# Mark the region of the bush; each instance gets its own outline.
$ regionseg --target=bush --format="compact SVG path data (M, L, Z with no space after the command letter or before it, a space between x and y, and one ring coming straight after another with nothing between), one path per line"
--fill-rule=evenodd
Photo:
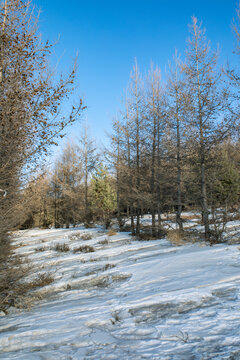
M1 263L0 268L0 311L7 313L9 307L24 308L30 308L35 298L35 294L32 290L48 285L54 281L52 274L46 273L38 274L33 280L27 281L26 278L34 268L28 265L26 267L27 260L21 257L11 257L5 264Z

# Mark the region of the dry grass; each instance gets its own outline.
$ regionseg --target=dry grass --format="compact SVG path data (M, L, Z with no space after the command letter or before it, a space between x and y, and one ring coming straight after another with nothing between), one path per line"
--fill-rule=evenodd
M112 236L117 235L117 232L113 229L109 229L109 231L107 233L108 236Z
M58 243L52 247L50 248L53 250L59 252L66 252L70 251L69 245L65 243Z
M79 239L86 240L91 240L92 238L92 234L90 233L83 233L83 234L79 231L77 231L69 235L69 240L81 240Z
M90 228L94 228L96 226L94 224L86 223L84 225L86 229Z
M192 214L194 215L181 215L181 218L186 221L186 220L190 220L201 219L201 215L194 214L196 215Z
M170 242L176 246L180 246L184 244L184 233L182 231L178 230L169 230L167 234L167 238Z
M37 278L33 281L32 286L37 287L41 287L51 284L54 280L54 278L52 274L50 273L40 273L42 274L38 274Z
M86 273L85 276L88 276L96 274L100 272L103 272L113 268L117 266L116 265L108 263L109 264L104 265L103 267L99 267L93 270Z
M47 250L47 248L48 247L43 246L35 248L35 252L43 252Z
M92 234L88 233L84 233L86 234L82 234L80 238L83 240L91 240L92 238Z
M8 313L9 308L30 308L35 301L39 300L43 297L38 290L54 281L52 274L46 273L38 274L29 278L29 274L34 274L36 269L29 261L27 257L14 255L14 250L19 247L21 247L19 243L17 246L11 245L10 240L6 239L5 244L2 239L0 258L0 311Z
M105 245L109 244L109 240L106 238L103 240L99 241L99 244L104 245Z
M144 227L144 228L141 232L137 237L138 240L144 240L146 241L159 239L165 237L167 233L166 232L163 228L156 232L158 233L155 235L152 234L152 227L150 226L146 227Z
M83 253L90 253L95 251L95 250L92 246L86 245L85 245L74 249L73 252L74 253L82 252Z
M105 265L102 269L102 271L107 271L105 270L111 269L117 266L115 264L111 264L109 263Z
M39 274L32 280L27 281L27 275L34 270L23 257L10 257L8 261L5 264L1 263L0 270L0 311L7 313L9 307L24 308L29 308L36 299L36 294L32 291L47 285L48 285L54 281L52 274L46 273Z
M109 286L109 276L104 275L100 275L102 276L99 276L95 278L89 280L87 285L90 286L94 287L98 287L103 288Z
M142 232L137 237L138 240L148 241L150 240L154 240L158 237L152 235L151 232L144 232L146 231Z
M81 237L81 232L80 231L76 231L74 232L68 236L69 240L73 241L74 240L79 240Z
M124 273L120 273L118 274L112 275L112 281L115 282L119 282L124 281L128 279L133 275L125 273Z

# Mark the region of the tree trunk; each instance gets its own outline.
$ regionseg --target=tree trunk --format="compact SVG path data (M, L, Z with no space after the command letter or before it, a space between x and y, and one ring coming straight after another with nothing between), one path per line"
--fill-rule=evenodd
M177 114L177 204L176 221L178 225L180 231L183 231L183 223L181 218L182 206L182 201L181 182L181 165L180 146L180 126L178 116Z

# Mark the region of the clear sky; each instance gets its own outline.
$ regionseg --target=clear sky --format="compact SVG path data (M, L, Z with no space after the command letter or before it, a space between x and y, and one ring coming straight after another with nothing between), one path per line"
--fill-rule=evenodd
M221 61L232 58L232 53L234 45L234 37L231 30L231 24L234 16L237 2L234 0L86 0L32 0L42 12L40 19L40 29L45 39L55 40L60 33L60 41L56 48L54 61L58 63L58 70L68 70L77 51L78 53L78 93L85 98L85 102L88 108L85 112L93 134L99 141L106 142L105 130L111 130L111 120L121 105L123 92L127 85L135 57L137 58L140 68L144 72L149 66L152 61L161 68L163 74L176 49L183 55L188 34L188 25L191 21L191 16L195 15L203 24L207 31L207 37L215 48L218 43L222 49ZM75 125L67 133L78 135L80 125Z

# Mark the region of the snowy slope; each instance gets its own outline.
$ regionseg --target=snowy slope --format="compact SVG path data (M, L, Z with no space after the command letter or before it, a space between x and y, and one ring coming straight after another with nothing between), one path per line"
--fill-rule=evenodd
M136 241L124 232L110 237L99 228L91 229L77 228L79 229L37 230L19 232L14 243L24 245L15 251L28 255L33 262L39 264L39 271L54 271L55 282L45 288L49 296L40 304L27 311L7 315L0 318L0 359L43 359L50 360L61 359L100 360L177 359L181 360L202 359L240 359L240 254L239 245L226 245L206 246L198 244L189 244L178 247L171 245L167 240L147 241ZM52 250L57 243L67 243L71 250L65 253L60 253ZM95 251L90 253L72 252L81 245L93 246ZM87 240L79 239L83 233L90 233L93 239ZM44 247L43 251L36 251L40 246Z

